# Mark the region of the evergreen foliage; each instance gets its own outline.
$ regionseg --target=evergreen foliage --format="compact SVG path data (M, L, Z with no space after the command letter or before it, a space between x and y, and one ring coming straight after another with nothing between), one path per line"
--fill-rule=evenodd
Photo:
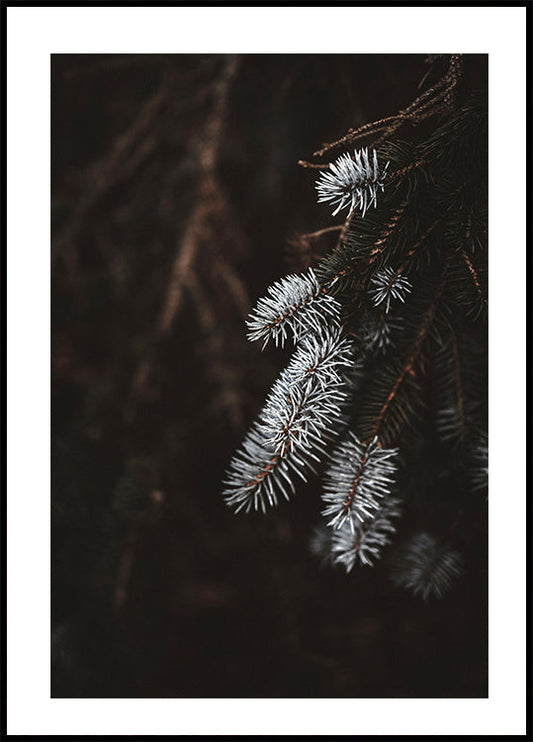
M478 294L461 247L481 279L486 257L486 207L483 186L461 190L460 203L427 237L402 275L412 284L404 300L391 299L388 313L370 294L375 276L386 267L395 270L448 203L457 175L442 164L434 181L431 166L418 162L418 148L471 100L470 92L486 75L487 55L468 55L455 61L465 74L454 87L450 57L392 54L94 55L58 54L51 57L52 480L51 485L51 695L55 698L286 698L487 697L487 515L486 362L486 306L469 311ZM322 485L337 449L353 435L364 444L359 426L379 375L409 354L444 267L438 240L451 240L447 281L416 365L421 375L407 374L398 390L417 412L382 449L395 449L393 483L377 504L400 500L387 539L365 565L357 554L349 575L342 550L332 551L343 533L354 548L359 519L335 529L323 515ZM336 309L321 329L298 328L296 346L288 323L286 340L248 342L245 320L266 288L289 274L305 279L310 268ZM273 426L258 428L260 413L279 375L300 394L312 378L316 395L343 392L338 412L289 455L276 453ZM436 606L386 579L406 539L423 531L462 555L463 575ZM375 206L330 216L336 205L317 203L315 182L341 154L376 150L380 169L390 162ZM223 475L236 449L249 480L265 472L255 487L242 491L242 476L230 487L233 503L221 497ZM312 158L312 168L297 164L334 135L345 140ZM377 245L376 261L366 271L368 245Z
M378 188L383 192L388 162L382 169L379 165L376 150L372 150L371 163L367 149L365 148L359 151L355 149L353 157L347 153L340 156L336 162L330 164L330 172L323 173L316 183L316 188L319 196L318 201L338 204L332 215L334 216L344 208L348 206L348 217L358 206L361 210L363 217L370 206L377 207L377 196Z
M353 530L344 523L339 529L333 532L331 549L333 554L334 563L343 565L347 572L350 572L356 563L371 566L381 555L381 550L390 543L392 535L397 531L394 522L400 515L400 502L399 498L386 497L377 510L366 518Z
M425 532L421 532L405 542L396 557L392 571L391 578L398 586L406 588L426 599L432 596L441 597L450 587L462 571L460 555L454 550L442 544L433 536Z
M321 529L315 534L312 549L317 554L329 549L332 561L350 571L355 564L372 565L392 538L401 509L415 510L432 497L431 490L410 494L405 469L417 442L429 438L435 442L433 459L416 461L415 467L429 469L425 481L439 480L440 527L458 541L465 537L468 522L457 528L457 486L462 487L464 502L475 509L479 490L486 488L487 462L487 110L485 90L471 91L464 83L461 58L453 55L442 78L398 115L362 127L314 154L321 160L342 148L341 154L328 162L301 163L323 171L315 182L319 201L336 206L333 217L346 207L348 213L335 248L313 268L278 281L259 302L248 323L250 339L283 346L289 337L298 345L292 360L274 385L261 416L230 465L225 492L226 502L237 510L262 509L294 490L293 476L328 461L322 495L330 537ZM459 572L460 555L427 532L408 543L393 565L395 582L426 598L443 595Z

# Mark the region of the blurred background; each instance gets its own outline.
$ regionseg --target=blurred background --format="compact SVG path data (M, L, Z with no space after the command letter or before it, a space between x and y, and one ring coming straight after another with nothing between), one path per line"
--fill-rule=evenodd
M366 122L395 113L418 95L422 78L439 73L439 62L416 55L336 56L320 55L54 55L52 61L52 695L58 697L476 697L487 696L486 522L472 533L472 551L463 577L445 599L426 603L393 586L387 574L388 551L376 566L350 572L324 568L308 549L314 526L320 522L319 480L298 487L297 496L265 515L233 515L222 499L224 471L290 352L259 348L246 341L245 317L269 285L287 273L308 268L335 245L335 234L316 240L301 235L333 225L329 208L316 203L315 172L297 165L325 143ZM408 534L413 524L406 518L399 527Z

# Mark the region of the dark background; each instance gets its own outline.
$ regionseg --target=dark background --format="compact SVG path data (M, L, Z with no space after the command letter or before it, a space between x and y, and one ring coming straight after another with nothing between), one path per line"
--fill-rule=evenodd
M487 696L486 523L478 524L463 577L445 599L425 602L393 586L388 576L389 551L375 567L355 569L352 574L325 568L309 553L309 539L320 518L319 482L299 487L294 499L265 515L233 515L222 499L224 471L289 352L256 348L246 341L245 316L270 283L292 270L304 269L335 244L328 238L313 244L297 236L333 224L328 208L316 203L313 171L298 166L323 143L341 137L347 129L396 112L419 94L418 85L430 68L424 57L407 55L345 56L307 55L181 56L57 55L52 58L52 397L52 695L62 697L470 697ZM399 531L408 535L411 524L403 521Z

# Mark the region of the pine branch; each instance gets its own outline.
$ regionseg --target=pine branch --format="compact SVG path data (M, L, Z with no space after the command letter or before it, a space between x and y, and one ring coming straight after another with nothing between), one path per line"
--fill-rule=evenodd
M431 406L437 390L444 403L433 415L444 440L460 438L467 444L454 462L438 473L452 479L466 463L473 487L486 485L487 445L482 437L484 403L475 390L482 360L477 351L483 340L483 322L473 328L475 339L463 353L473 323L461 317L459 307L486 304L483 282L483 191L473 193L473 187L486 181L475 130L487 117L476 101L453 114L462 71L461 56L452 55L446 75L398 114L364 126L316 152L316 156L361 137L373 137L377 148L344 153L333 162L322 164L299 162L305 167L322 171L316 182L319 201L334 205L334 215L345 209L349 215L342 227L336 226L302 236L304 253L308 256L310 241L330 231L339 231L336 249L304 277L290 276L272 287L266 300L261 300L249 325L250 339L273 340L281 346L290 335L299 345L288 368L281 375L268 398L262 423L264 440L278 456L297 451L305 457L314 444L323 443L322 457L343 424L347 432L333 450L325 475L322 498L330 532L316 532L312 547L315 553L351 570L356 562L372 564L394 531L400 503L393 497L399 445L405 455L419 446L415 425L428 402ZM401 560L396 580L425 597L443 594L460 568L460 557L425 533L408 548ZM349 354L349 362L362 368L351 381L351 392L358 386L349 410L338 395L346 392L343 379L350 365L329 365L319 343L334 332L340 340L341 332L357 341ZM408 122L419 123L444 114L450 115L425 141L402 142L382 141ZM451 450L434 438L435 421L427 424L432 447L427 450ZM317 311L319 299L335 295L335 311ZM380 190L380 208L368 213L370 206L376 207Z
M324 455L326 446L334 437L341 423L344 405L348 399L349 387L343 370L351 366L353 357L353 342L342 337L338 328L322 337L306 337L295 352L291 361L275 383L257 421L245 440L242 450L235 456L230 465L224 495L228 504L238 510L265 509L266 505L276 505L278 494L288 499L286 484L291 482L288 476L291 471L300 476L308 469L313 470L311 461L319 462Z
M391 577L396 585L407 589L426 600L432 597L442 598L462 571L462 560L458 552L442 544L434 537L427 533L423 532L416 535L399 550L394 561Z
M344 208L348 208L348 217L358 206L364 216L368 208L373 205L377 207L377 194L378 188L384 191L384 182L389 162L381 170L378 164L377 150L373 150L371 164L367 148L359 151L355 150L353 160L347 152L340 156L335 162L330 164L330 172L323 173L316 183L316 187L319 197L318 202L329 202L334 205L339 204L333 213L333 217Z
M455 398L457 402L457 410L458 426L463 439L467 436L468 428L466 421L464 387L462 373L463 372L456 335L452 329L451 338L451 344L453 363L453 375Z
M417 375L416 366L423 345L432 327L438 307L442 297L446 281L448 263L446 261L441 278L432 301L425 311L404 361L400 363L394 361L374 382L372 392L368 392L359 414L360 432L366 442L376 437L386 445L397 436L404 426L410 425L415 416L415 411L421 402L419 397L416 379Z
M354 435L351 431L347 437L332 453L332 463L325 475L322 499L327 505L322 514L329 518L328 525L338 529L347 522L352 532L376 510L380 507L380 500L389 494L394 481L393 477L396 470L394 459L397 454L397 449L382 449L376 437L365 445Z
M487 299L482 288L480 275L474 266L471 259L463 248L460 253L467 267L471 279L474 285L479 303L482 308L486 309L488 304Z
M385 313L389 312L391 301L398 300L403 303L407 294L410 293L412 286L409 280L388 266L384 268L374 275L371 281L372 288L369 293L373 300L375 307L384 304Z
M385 354L395 343L395 338L399 337L404 328L403 317L391 317L382 311L376 314L368 312L362 322L361 335L366 350L371 353Z
M420 328L419 332L410 355L402 366L393 386L384 403L380 408L373 427L370 436L375 437L379 433L385 417L392 403L395 399L402 384L411 373L415 362L420 351L420 348L428 332L435 313L436 304L434 304L429 309Z
M356 130L350 129L344 137L332 143L325 145L313 154L317 157L321 157L330 150L345 146L361 138L381 134L378 138L374 140L374 146L396 132L404 124L410 122L420 123L429 117L441 113L443 109L450 108L451 98L460 79L462 72L460 55L451 55L449 67L446 75L442 78L431 88L423 93L404 109L393 115L363 125Z
M345 372L352 367L354 360L354 345L352 341L343 337L340 328L326 326L327 331L317 335L308 335L303 337L287 368L287 374L293 383L299 382L304 384L309 381L324 389L331 384L338 384L343 382Z
M225 487L223 495L227 505L234 508L236 512L243 511L260 510L265 514L267 505L272 506L277 505L279 493L289 501L287 489L294 494L295 488L289 473L295 473L305 481L304 473L306 463L297 457L293 458L288 450L278 455L272 447L267 447L262 431L256 422L243 442L241 450L233 457L224 482Z
M249 341L263 340L263 349L272 338L276 345L283 347L288 337L292 334L292 339L296 343L304 333L311 331L320 333L326 323L339 324L340 319L339 304L333 297L327 295L316 279L314 271L310 268L305 274L288 276L269 287L267 296L259 300L247 323Z
M352 530L348 523L344 523L341 528L333 532L332 541L332 554L334 558L334 563L343 565L348 573L358 561L362 565L372 566L375 561L380 558L382 549L391 542L392 535L396 532L396 528L393 521L401 515L399 499L387 496L383 500L378 510Z
M340 416L342 406L347 397L343 384L330 381L328 388L314 383L310 380L301 384L292 382L290 375L283 372L272 388L261 416L261 426L267 443L273 446L277 454L289 447L294 450L308 451L316 441L321 440L327 431Z

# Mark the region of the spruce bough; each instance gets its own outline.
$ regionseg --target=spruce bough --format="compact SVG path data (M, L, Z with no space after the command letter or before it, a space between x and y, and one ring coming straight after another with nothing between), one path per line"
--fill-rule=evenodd
M265 511L293 493L296 481L322 469L325 536L312 542L326 564L340 564L349 572L357 565L373 565L398 534L404 511L423 515L433 496L441 532L438 537L424 531L406 536L390 554L393 582L425 598L442 596L460 574L463 559L451 544L468 541L468 519L482 508L487 482L487 102L481 93L456 98L458 58L452 57L447 75L426 97L424 107L416 101L409 107L425 124L424 135L403 140L395 136L402 122L391 127L391 138L371 125L324 149L328 152L360 137L374 136L374 147L348 148L326 166L316 181L319 200L349 211L336 248L313 269L284 278L272 286L248 320L249 339L283 346L290 339L296 346L291 361L275 383L264 408L229 466L224 491L226 503L237 511Z

